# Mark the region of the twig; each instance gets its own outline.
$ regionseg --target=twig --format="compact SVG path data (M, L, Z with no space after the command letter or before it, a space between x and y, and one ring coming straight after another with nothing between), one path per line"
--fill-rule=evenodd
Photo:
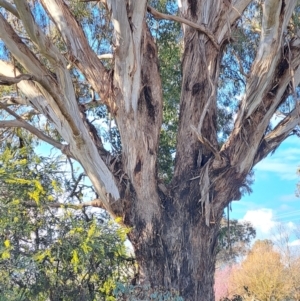
M152 14L155 18L160 19L164 19L173 21L185 24L199 31L207 36L213 44L218 51L220 48L217 41L214 36L213 33L206 29L205 26L200 25L183 18L182 17L170 15L159 12L152 7L148 5L147 7L147 11Z
M6 95L8 96L2 96L4 97L0 98L0 102L4 103L6 105L27 105L28 103L28 102L25 98L18 96Z
M79 184L79 183L84 175L86 174L82 173L78 176L78 177L76 181L75 182L74 186L71 193L70 193L69 197L73 197L75 194L77 188Z
M79 204L72 204L68 203L66 204L58 202L48 202L47 204L39 205L34 201L21 201L20 203L24 206L28 208L34 208L42 206L42 207L57 208L57 209L62 208L69 209L80 210L86 207L91 207L100 208L104 209L103 202L99 199L94 199L94 200L87 202Z
M0 107L16 118L16 120L10 120L0 121L0 128L9 127L21 127L27 130L39 138L48 143L59 149L64 153L72 157L73 157L67 145L64 145L58 142L52 138L46 135L27 122L23 119L17 114L13 111L0 102Z

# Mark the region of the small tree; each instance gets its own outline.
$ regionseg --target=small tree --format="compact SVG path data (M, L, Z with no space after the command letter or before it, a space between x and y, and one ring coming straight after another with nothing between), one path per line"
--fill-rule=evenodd
M63 184L70 175L60 169L61 161L35 155L31 148L16 148L10 145L10 149L4 149L0 155L0 289L1 301L21 300L19 301L48 300L52 301L115 300L113 293L117 281L127 282L127 277L134 273L134 260L128 257L124 243L126 236L126 228L120 228L101 213L92 213L86 212L82 204L70 204L72 198L68 198L68 206L60 201L70 193Z
M276 248L281 254L282 262L286 268L286 272L289 277L289 281L291 288L289 295L291 299L296 301L300 300L300 250L299 246L291 246L291 240L295 234L297 238L297 228L300 226L296 224L294 229L285 225L281 223L278 223L274 230L274 236L273 240Z
M267 240L257 240L253 246L246 259L241 264L240 268L233 273L230 282L230 291L231 295L240 295L246 300L251 300L256 299L262 301L282 300L289 296L291 287L290 278L288 274L288 270L282 262L280 254L274 250L272 241Z
M256 231L250 222L241 222L237 220L222 219L218 241L217 267L222 267L235 263L238 258L244 256L248 251L251 241L256 237Z

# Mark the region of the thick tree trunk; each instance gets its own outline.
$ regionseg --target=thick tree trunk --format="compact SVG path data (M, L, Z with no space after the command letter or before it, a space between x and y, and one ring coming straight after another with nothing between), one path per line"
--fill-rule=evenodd
M171 190L168 196L160 193L161 207L161 216L152 220L151 236L147 230L144 222L138 223L129 235L135 249L136 257L140 271L141 283L149 283L155 287L163 287L168 290L172 289L178 291L185 301L214 301L214 289L213 291L217 240L219 225L222 215L223 210L215 211L211 217L208 226L206 222L205 209L199 201L200 194L198 180L187 181L182 192L173 193Z

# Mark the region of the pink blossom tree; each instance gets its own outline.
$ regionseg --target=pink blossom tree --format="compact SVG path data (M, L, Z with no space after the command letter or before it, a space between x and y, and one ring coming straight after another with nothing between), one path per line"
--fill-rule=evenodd
M216 270L215 277L215 282L214 286L215 294L215 300L218 301L223 299L224 298L229 297L229 281L230 277L233 272L235 268L235 266L226 266L226 267Z

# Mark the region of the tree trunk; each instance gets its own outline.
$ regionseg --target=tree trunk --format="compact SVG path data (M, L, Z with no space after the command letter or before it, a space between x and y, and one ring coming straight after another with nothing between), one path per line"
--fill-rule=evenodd
M187 301L214 301L214 276L216 256L217 239L219 227L223 212L222 208L211 210L208 225L207 220L205 204L200 201L200 194L205 195L207 191L199 189L199 177L195 179L182 181L181 190L171 189L165 194L161 191L159 193L161 205L160 212L152 219L151 228L140 219L138 215L135 216L135 226L128 236L133 244L139 268L140 283L148 283L155 287L163 287L169 290L173 289L179 292L182 297Z

